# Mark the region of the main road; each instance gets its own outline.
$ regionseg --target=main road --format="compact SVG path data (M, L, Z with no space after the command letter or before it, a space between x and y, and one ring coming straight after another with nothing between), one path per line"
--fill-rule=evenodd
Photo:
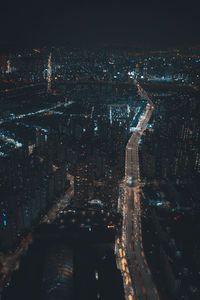
M119 208L121 209L123 216L122 237L116 241L116 250L120 267L124 276L124 269L126 268L125 277L124 278L126 299L130 300L134 299L141 300L159 300L159 296L156 288L152 280L152 276L145 257L142 240L141 217L140 190L140 180L139 161L138 148L141 137L147 126L152 114L154 107L146 92L142 88L139 83L135 82L138 89L138 92L142 99L146 100L147 104L138 122L137 126L133 132L126 146L125 169L125 177L120 188L123 190L121 203L119 203Z

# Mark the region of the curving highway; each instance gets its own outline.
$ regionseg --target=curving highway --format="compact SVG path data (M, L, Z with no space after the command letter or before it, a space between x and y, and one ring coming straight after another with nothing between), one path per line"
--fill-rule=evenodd
M143 113L140 117L139 121L126 146L125 169L125 177L122 184L123 192L119 206L122 211L123 217L122 236L123 237L116 242L116 251L120 269L124 278L123 265L123 258L126 263L126 267L129 271L129 284L125 284L125 291L126 299L131 300L159 300L159 296L156 288L152 280L151 273L146 261L144 253L142 240L141 217L140 194L140 180L139 161L138 148L141 137L143 133L146 129L154 108L154 107L146 92L142 88L139 83L135 82L139 94L141 98L147 100L147 104ZM120 255L120 248L123 255ZM125 277L124 279L125 283L127 282ZM121 258L121 264L120 261L120 256Z

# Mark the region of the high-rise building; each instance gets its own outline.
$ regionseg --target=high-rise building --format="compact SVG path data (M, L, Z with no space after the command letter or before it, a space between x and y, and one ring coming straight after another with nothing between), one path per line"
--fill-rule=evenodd
M74 181L74 186L75 202L78 205L82 205L86 204L89 200L93 198L93 169L92 162L86 159L82 160L78 160L77 165L75 172Z

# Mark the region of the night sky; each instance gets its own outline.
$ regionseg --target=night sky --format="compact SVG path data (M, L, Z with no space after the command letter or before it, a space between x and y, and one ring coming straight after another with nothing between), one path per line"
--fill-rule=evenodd
M53 2L43 0L36 2L28 1L24 4L17 1L13 4L9 1L3 1L7 3L1 3L0 14L0 46L9 45L23 47L49 44L56 45L65 45L71 42L76 44L83 43L87 44L104 43L110 43L114 42L122 45L143 46L151 47L186 46L200 44L200 27L199 8L194 1L187 1L187 4L175 1L168 2L164 1L152 2L154 1L123 1L119 2L110 0L106 1L90 1L86 0L80 1L62 1L56 0Z

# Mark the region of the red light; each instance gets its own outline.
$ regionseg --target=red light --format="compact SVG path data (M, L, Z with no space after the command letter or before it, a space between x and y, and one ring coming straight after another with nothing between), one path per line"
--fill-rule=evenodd
M173 219L174 221L178 221L180 218L180 216L175 216Z

